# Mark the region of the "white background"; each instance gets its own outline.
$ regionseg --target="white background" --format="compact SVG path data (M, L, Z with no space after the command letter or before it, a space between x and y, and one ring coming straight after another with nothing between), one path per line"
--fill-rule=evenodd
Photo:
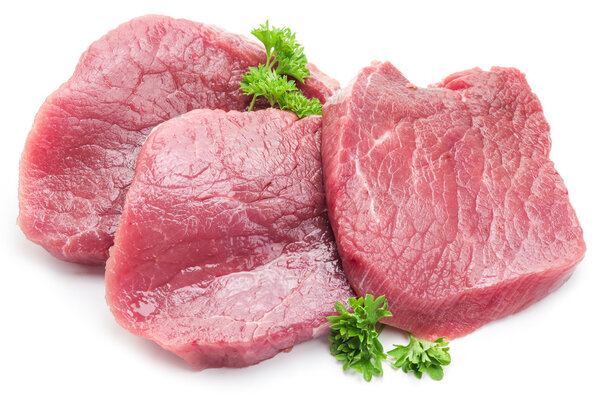
M257 2L147 0L142 2L81 0L72 2L50 1L35 3L12 1L0 5L0 110L3 143L0 152L2 266L0 358L0 411L243 410L411 410L600 410L596 398L600 385L598 362L600 267L599 171L600 129L600 13L595 2L458 1L428 2L327 1ZM306 343L250 368L191 371L183 361L117 326L105 302L102 270L61 262L26 240L16 225L18 159L36 111L47 95L69 78L81 53L96 39L125 20L148 13L159 13L217 25L242 34L267 19L295 30L310 60L344 84L373 59L392 61L415 85L427 86L451 73L476 66L486 69L493 65L514 66L525 72L532 87L541 100L552 129L553 147L551 156L570 191L570 197L580 219L588 247L586 258L566 285L543 301L516 315L496 322L451 343L452 362L443 381L419 380L386 367L383 378L366 384L358 376L343 373L339 364L329 355L326 338ZM387 331L382 335L386 346L407 341L403 333Z

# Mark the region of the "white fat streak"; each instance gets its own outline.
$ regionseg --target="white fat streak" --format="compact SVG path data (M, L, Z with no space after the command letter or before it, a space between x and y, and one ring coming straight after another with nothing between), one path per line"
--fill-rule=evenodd
M376 213L374 207L374 200L372 196L368 185L359 163L358 157L354 160L355 164L356 174L360 180L362 185L366 191L369 198L370 205L369 206L369 212L373 219L378 223L380 222L379 216Z
M367 154L367 156L369 156L373 150L390 139L392 135L392 130L388 130L383 133L379 139L375 140L375 142L369 150Z

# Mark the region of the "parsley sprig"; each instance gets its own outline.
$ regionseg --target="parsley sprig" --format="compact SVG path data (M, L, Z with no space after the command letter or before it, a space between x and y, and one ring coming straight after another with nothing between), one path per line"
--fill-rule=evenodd
M340 315L327 317L328 322L334 323L331 327L332 333L329 339L332 343L330 349L331 353L339 360L343 362L343 369L353 368L363 375L365 381L370 381L373 375L378 376L383 375L382 362L387 357L378 338L384 325L377 326L378 319L392 315L387 309L388 305L384 295L374 300L374 296L369 294L362 298L350 298L349 303L354 313L351 313L339 300L335 304L335 308Z
M337 359L342 362L344 370L351 368L361 373L366 381L370 381L373 376L383 376L382 362L388 360L394 369L401 369L406 373L412 372L420 379L425 371L435 380L441 380L443 376L442 366L450 365L450 357L448 343L443 337L432 342L415 338L412 334L408 334L410 340L408 346L394 345L395 348L386 353L378 337L385 326L377 322L382 318L392 316L388 308L388 302L384 295L375 299L373 295L368 294L364 297L348 299L350 310L338 300L335 304L335 308L339 315L331 316L326 318L331 324L331 334L329 338L331 342L330 352Z
M393 345L397 347L389 351L388 355L392 358L391 363L392 367L396 369L401 369L406 373L412 372L420 379L423 373L427 371L433 380L441 380L444 375L442 367L450 364L451 358L449 352L448 343L444 337L439 338L433 342L415 338L412 334L408 333L410 341L407 346Z
M265 47L267 54L266 68L275 70L278 75L289 75L297 79L301 82L310 75L310 71L306 67L307 59L304 53L304 49L296 40L295 35L288 27L280 28L270 26L267 19L266 23L251 31L251 33L261 41Z
M317 98L307 99L297 88L294 80L288 80L288 75L301 83L311 74L306 66L307 62L303 47L296 41L295 34L288 28L281 28L270 26L268 22L250 32L261 41L265 47L267 55L266 63L250 68L248 72L243 75L240 87L245 95L254 95L248 110L252 111L258 96L265 96L272 108L277 104L281 110L289 110L295 112L300 118L316 114L321 114L322 106Z

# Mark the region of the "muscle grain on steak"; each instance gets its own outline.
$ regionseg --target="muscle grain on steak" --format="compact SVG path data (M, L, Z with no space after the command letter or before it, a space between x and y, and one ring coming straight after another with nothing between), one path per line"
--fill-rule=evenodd
M151 129L159 123L194 109L203 108L231 110L244 110L251 100L238 89L242 74L265 59L264 48L240 36L228 33L212 26L161 16L145 16L133 20L120 26L92 44L82 56L73 76L46 100L37 114L22 156L20 171L19 199L20 205L19 224L29 239L43 246L55 256L68 261L99 264L106 260L128 186L132 178L139 149ZM338 85L309 64L312 74L301 88L307 96L325 100Z
M362 71L354 81L324 107L322 148L326 194L330 218L346 275L357 294L386 294L393 317L383 321L425 338L462 336L490 321L518 311L542 298L565 282L583 257L585 249L581 228L568 199L567 190L548 157L550 149L549 126L544 118L539 100L531 91L522 74L515 69L495 68L488 72L475 69L452 75L439 85L424 89L416 88L390 63L376 63Z
M321 117L313 116L300 120L290 112L268 109L256 112L196 110L162 124L151 133L142 149L107 266L107 299L118 322L133 333L149 338L183 358L196 368L251 365L327 330L325 316L331 314L334 302L353 296L341 269L325 210L320 151Z

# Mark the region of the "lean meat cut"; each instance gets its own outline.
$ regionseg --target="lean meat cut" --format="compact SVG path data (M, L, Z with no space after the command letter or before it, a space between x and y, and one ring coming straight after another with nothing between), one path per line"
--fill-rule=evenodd
M416 88L391 63L375 63L360 72L353 82L329 100L324 108L322 150L326 195L329 214L345 273L357 294L387 295L393 317L382 321L429 339L445 336L455 338L466 334L490 321L516 312L539 300L563 284L584 256L585 246L581 228L568 198L568 191L549 158L550 146L549 128L538 99L531 91L522 73L515 69L493 67L490 72L474 69L451 75L441 83L428 88Z
M335 300L345 301L354 295L343 274L326 214L320 152L321 116L312 116L299 120L294 113L271 109L254 112L206 110L193 111L155 127L142 148L107 265L107 300L119 324L134 333L150 339L183 358L195 368L247 366L259 362L328 330L325 317L332 314Z
M208 25L161 16L144 16L123 24L92 44L82 56L72 77L48 98L39 110L26 143L20 166L19 201L19 224L28 238L41 245L58 258L79 263L102 264L106 260L121 213L125 195L133 176L137 155L148 133L160 123L194 109L204 108L230 110L244 110L251 100L238 89L242 74L267 59L263 47L245 38ZM308 65L312 75L299 88L309 97L317 97L323 102L337 86L337 82L320 73L313 65Z

